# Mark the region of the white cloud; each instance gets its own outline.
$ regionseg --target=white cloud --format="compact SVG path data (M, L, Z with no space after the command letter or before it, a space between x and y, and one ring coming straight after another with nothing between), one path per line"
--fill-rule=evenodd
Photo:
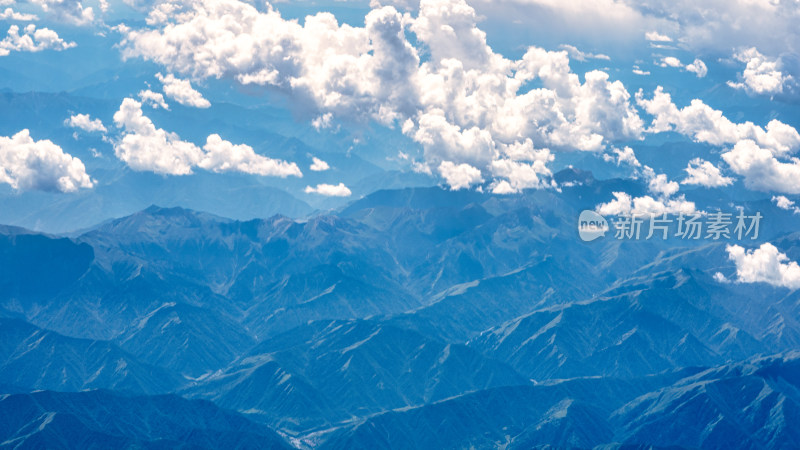
M451 123L441 109L427 113L420 114L415 131L408 133L414 140L422 144L426 150L428 158L434 160L444 160L467 161L473 164L483 166L490 161L495 150L495 143L491 133L487 130L474 126L468 129L462 129L457 125Z
M603 159L608 162L614 162L617 166L621 166L623 164L628 165L634 168L640 168L641 164L636 157L632 148L628 147L622 148L624 149L612 148L613 155L607 153L603 155Z
M737 282L746 283L764 282L774 286L785 287L793 290L800 288L800 267L797 262L791 261L773 245L769 243L764 243L758 249L747 250L737 245L729 245L725 248L730 258L736 265L737 277Z
M429 165L418 161L412 161L411 165L412 171L416 173L425 174L429 176L433 176L433 171Z
M672 56L662 57L658 65L662 67L669 67L680 68L695 73L698 78L704 78L707 74L707 67L703 61L696 58L692 63L685 65L677 58Z
M38 20L38 16L34 14L21 13L13 10L12 8L7 8L2 12L0 12L0 20L30 21L34 21Z
M580 50L576 47L572 45L566 44L562 44L560 47L568 52L569 56L574 59L578 61L585 61L591 59L610 60L611 58L607 55L599 53L590 53L584 52Z
M202 149L192 143L181 140L177 134L157 128L149 118L143 115L142 104L127 97L114 115L114 123L123 129L122 138L114 144L115 153L119 159L125 162L133 169L139 171L151 171L156 173L174 175L190 175L194 166L216 172L239 172L264 176L277 176L281 177L294 176L303 177L296 164L269 158L255 153L252 147L242 144L237 145L223 139L217 134L209 135Z
M159 73L155 76L163 85L163 89L166 96L176 101L182 105L200 108L207 108L211 106L210 102L202 96L202 94L193 88L189 80L184 80L176 78L172 73L165 76Z
M59 146L48 140L33 141L28 130L24 129L11 137L0 136L0 183L10 184L15 189L69 192L73 192L81 188L92 188L94 183L85 170L85 166L81 160L63 152Z
M637 0L578 0L569 2L554 0L507 0L502 3L506 8L492 0L478 0L483 7L479 9L482 15L506 14L508 19L519 17L538 17L538 26L579 38L593 37L593 42L614 42L629 41L643 35L652 42L672 42L696 53L728 53L730 49L745 46L755 46L767 54L774 55L789 51L797 53L798 32L797 23L800 13L796 1L748 0L652 0L645 2Z
M641 90L636 95L638 104L654 117L649 132L657 132L674 131L693 138L697 141L719 146L727 144L734 144L746 139L752 140L778 154L782 154L800 149L800 134L794 128L775 119L771 120L765 129L750 122L740 123L733 123L723 115L721 111L713 109L698 99L692 100L689 106L679 109L672 101L670 95L660 86L655 90L652 100L645 99Z
M650 75L652 73L651 72L643 70L639 67L635 65L632 70L633 73L637 75L644 76Z
M500 159L492 162L492 173L497 179L491 188L493 193L500 194L516 193L526 189L543 187L544 185L541 175L551 175L551 173L544 164L547 159L543 159L532 163L521 162L508 159ZM548 151L546 157L550 156Z
M701 185L707 187L717 187L729 185L733 183L733 179L722 175L720 169L711 163L700 158L695 158L690 161L685 169L688 175L680 184Z
M610 40L615 43L631 42L641 38L647 30L662 28L646 18L637 10L635 2L632 6L620 0L576 0L572 1L554 0L505 0L501 2L494 0L474 0L470 2L475 5L481 15L497 18L497 14L503 14L499 18L510 23L535 17L536 27L548 34L562 33L567 36L581 36L581 41L590 42L606 42Z
M684 66L683 65L679 59L675 57L669 56L662 58L660 63L658 64L662 67L670 67L681 68Z
M290 176L302 177L302 173L295 163L272 159L255 153L252 147L244 144L235 145L228 141L224 140L217 134L210 134L204 147L205 153L197 164L198 167L215 172L228 172L233 171L265 176L277 176L283 178Z
M316 187L308 186L304 189L306 193L313 193L325 196L344 197L352 195L352 191L341 182L337 185L325 184L318 184Z
M148 105L156 109L161 108L169 111L169 107L165 100L163 94L155 92L149 89L142 90L137 94L143 103Z
M744 176L744 183L748 188L761 191L772 191L793 194L800 194L800 158L790 158L788 163L781 161L775 156L775 152L760 146L752 140L744 140L737 143L730 151L723 153L722 157L736 174Z
M479 170L465 163L460 164L456 164L450 161L442 161L438 168L438 172L445 180L452 190L458 190L468 188L474 184L481 183L484 181Z
M180 140L178 135L155 127L152 121L142 113L141 103L126 97L121 104L120 109L114 114L113 118L116 125L124 130L122 139L115 143L114 149L117 157L128 164L133 170L142 171L150 171L161 174L180 175L192 174L192 168L203 158L203 150L191 143Z
M20 34L20 29L18 25L11 25L8 30L7 35L0 43L0 56L7 56L11 51L28 52L36 52L44 50L49 50L62 51L76 46L75 42L67 42L61 39L55 31L47 28L39 28L38 30L34 24L27 24L23 30L23 34Z
M653 214L657 215L668 214L692 214L697 210L693 202L687 201L683 195L673 199L655 198L649 195L634 198L630 194L623 192L613 192L614 200L597 206L596 211L602 215L646 215Z
M523 142L507 145L502 145L500 152L502 156L492 162L489 170L495 180L490 187L494 193L515 193L526 189L535 188L556 187L556 183L551 177L552 173L546 165L555 159L549 149L535 149L531 140L527 139Z
M794 205L794 202L784 196L773 196L771 200L776 203L776 204L779 208L787 210L791 209Z
M702 78L706 76L708 72L707 66L705 64L702 60L696 58L692 63L688 64L685 68L687 71L695 73L698 78Z
M786 197L781 195L782 196L773 196L771 200L776 204L776 206L782 209L791 211L795 214L800 214L800 207L796 206L794 201L791 200Z
M655 31L649 31L645 33L645 39L649 41L656 42L672 42L672 38L666 35L659 33Z
M312 163L310 166L310 170L319 172L320 171L324 171L329 170L330 167L329 167L328 163L316 157L312 157Z
M90 7L84 7L81 1L77 0L30 0L30 2L41 7L44 12L49 13L57 20L66 22L75 25L86 25L94 21L94 10Z
M320 115L312 120L312 126L318 131L322 129L326 129L332 127L332 121L333 117L332 113L328 112Z
M100 119L91 119L88 114L75 114L65 121L65 125L69 126L73 128L78 128L88 132L98 132L105 133L108 131Z
M673 46L700 56L717 57L722 54L730 54L731 49L755 47L770 57L788 56L785 70L796 79L800 76L800 66L796 62L800 52L798 45L800 41L800 9L796 0L647 0L578 0L570 1L548 0L505 0L501 2L490 0L473 0L480 13L494 23L504 20L510 23L518 18L535 17L537 30L544 35L566 36L575 41L589 42L609 48L625 48L625 44L635 41L643 35L652 39L651 44Z
M762 54L754 47L750 47L739 51L733 56L736 60L746 63L746 67L740 75L740 81L736 82L729 81L728 85L737 89L744 89L750 93L761 94L775 94L783 92L785 85L792 81L792 77L781 72L782 64L780 58L769 58Z
M636 157L632 148L626 146L624 149L612 148L612 154L604 154L603 159L608 162L614 162L617 166L626 165L632 169L632 178L642 177L647 183L648 191L652 194L634 198L630 194L623 192L614 192L614 200L598 205L595 209L601 214L617 215L624 214L636 214L691 213L695 211L695 204L686 200L684 195L675 196L679 190L679 184L668 179L667 174L657 174L654 169L649 166L641 164Z
M416 17L401 14L391 7L377 7L366 15L364 28L341 24L329 12L309 16L302 22L284 19L272 8L262 13L248 3L231 0L200 0L166 11L154 10L147 21L151 28L122 30L124 57L142 57L157 62L170 71L196 79L228 77L244 84L269 86L293 95L295 105L317 117L311 123L318 129L330 126L336 115L362 122L373 120L389 126L402 126L403 132L425 148L423 167L436 168L444 161L471 166L487 176L492 175L494 162L512 158L503 153L505 148L530 142L538 148L600 151L608 142L640 138L644 126L623 84L599 70L586 73L583 81L570 70L568 51L550 52L531 46L520 60L510 60L494 52L486 41L485 33L477 27L478 15L462 0L422 0ZM535 80L543 87L530 90L524 87ZM415 35L414 45L407 37L410 32ZM420 49L430 55L420 59Z
M651 177L648 183L648 190L653 193L663 197L669 197L678 192L679 186L677 182L668 180L666 174L659 174Z

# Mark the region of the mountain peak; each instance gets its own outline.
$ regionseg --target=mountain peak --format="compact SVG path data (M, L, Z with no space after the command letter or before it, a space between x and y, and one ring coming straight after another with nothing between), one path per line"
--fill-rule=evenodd
M553 179L560 185L565 183L582 184L591 184L595 179L591 171L583 170L571 166L554 174Z

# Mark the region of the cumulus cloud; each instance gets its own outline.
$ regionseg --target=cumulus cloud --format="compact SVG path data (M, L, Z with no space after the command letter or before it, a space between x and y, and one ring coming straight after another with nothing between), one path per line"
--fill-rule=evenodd
M30 21L34 21L38 20L38 16L34 14L21 13L13 10L12 8L6 8L4 11L0 12L0 20Z
M341 182L337 185L325 184L319 184L315 187L310 186L306 186L305 193L313 193L325 196L342 197L347 197L353 194L350 189Z
M615 163L618 167L622 166L626 166L631 169L631 178L636 179L642 177L649 183L655 180L660 176L656 174L654 169L649 166L641 164L635 154L634 150L630 147L624 147L623 149L613 148L609 152L602 155L603 161ZM667 184L666 175L659 179L654 186L658 183Z
M123 135L114 145L115 153L119 159L127 163L133 170L146 171L170 175L190 175L194 166L216 172L227 172L232 171L267 176L303 176L296 164L269 158L255 153L252 147L242 144L237 145L223 139L217 134L209 135L202 149L192 143L181 140L178 135L156 127L150 119L143 115L141 103L127 97L114 115L114 123L123 129Z
M326 128L338 116L362 122L373 120L385 125L401 127L404 133L424 147L424 160L419 166L438 171L442 161L468 165L482 173L479 178L522 173L518 164L514 170L503 160L525 163L504 153L507 148L528 144L538 149L601 151L608 142L640 138L644 126L623 84L601 71L586 72L583 83L570 69L568 51L551 52L535 47L529 48L521 59L513 60L494 52L487 43L485 33L477 27L478 17L474 9L462 0L422 0L417 15L401 14L392 7L376 7L366 15L363 28L339 23L329 12L307 16L303 23L285 19L272 7L262 12L246 2L230 0L199 0L165 12L157 7L148 18L149 29L124 29L122 47L124 57L141 57L159 63L171 72L196 79L228 77L241 83L268 86L294 96L294 104L311 111L315 128ZM532 183L506 179L509 185L524 186ZM579 57L604 57L568 50ZM532 81L542 86L535 89L526 88ZM419 57L422 48L428 57Z
M483 15L502 14L515 17L539 17L540 27L551 28L581 38L592 37L601 42L628 40L644 35L647 40L657 43L673 43L694 52L727 53L733 48L745 46L755 46L771 56L787 51L797 53L800 40L796 24L800 16L800 9L795 1L748 0L652 0L645 2L634 0L579 0L568 2L553 0L508 0L502 3L509 6L505 9L492 0L477 0L484 6L479 10Z
M703 61L699 59L695 59L692 63L685 65L677 58L672 56L662 57L658 65L662 67L669 67L680 68L695 73L698 78L704 78L707 74L707 67Z
M791 200L786 197L781 195L782 196L773 196L771 200L775 203L777 207L782 209L791 211L795 214L800 214L800 207L796 206L794 201Z
M211 106L210 102L202 96L202 94L193 88L189 80L178 79L172 74L163 75L159 73L155 76L163 85L163 89L166 96L185 106L189 106L199 108L207 108Z
M626 165L631 168L633 178L643 178L647 183L648 191L653 195L646 195L639 197L634 197L624 192L613 192L614 200L599 205L595 208L602 215L655 214L671 213L676 214L680 213L689 214L695 212L695 203L686 200L684 195L676 196L679 189L679 184L668 179L667 174L657 174L654 169L649 166L641 164L630 146L622 149L613 148L610 154L604 154L603 159L608 162L613 162L618 166Z
M754 141L763 147L768 148L777 154L783 154L800 149L800 134L792 127L775 119L771 120L764 129L750 122L734 123L724 116L721 111L713 109L698 99L692 100L689 106L680 109L673 103L670 95L660 86L654 92L653 99L645 99L642 91L637 92L636 98L639 105L654 117L649 132L657 132L674 131L692 138L697 141L719 146L729 144L735 144L746 139Z
M662 67L670 67L681 68L684 66L683 65L678 58L670 56L667 56L662 58L659 64Z
M155 92L149 89L142 90L137 94L143 103L148 105L156 109L161 108L169 111L169 107L165 100L163 94Z
M734 56L735 59L746 64L745 68L739 77L740 81L737 82L729 81L728 85L737 89L743 89L750 93L759 94L767 94L771 95L783 92L785 86L792 81L792 77L781 72L782 64L780 58L769 58L762 54L754 47L750 47L739 51Z
M24 129L11 137L0 136L0 183L10 184L14 189L70 192L74 192L81 188L92 188L95 184L85 170L85 166L81 160L63 152L59 146L48 140L34 141L28 130Z
M20 34L20 27L16 25L11 25L8 30L7 35L0 43L0 56L5 56L9 54L13 51L26 52L36 52L44 50L49 50L62 51L76 46L75 42L67 42L60 38L56 32L47 28L38 28L33 24L29 24L24 27L22 34Z
M733 183L733 178L723 176L719 168L710 162L699 158L695 158L690 161L685 169L688 175L680 184L700 185L706 187L717 187L729 185Z
M722 154L723 159L735 173L744 177L745 186L751 189L762 191L772 191L793 194L800 193L800 159L795 157L789 158L788 162L780 160L776 155L781 153L760 146L757 142L747 139L739 142L729 151Z
M203 158L203 153L200 148L189 142L182 141L177 134L157 128L149 118L143 115L141 102L126 97L121 104L120 108L113 116L114 123L123 129L123 137L114 145L115 155L134 170L141 171L150 171L161 174L180 175L192 174L192 168Z
M200 168L216 172L226 172L233 171L266 176L277 176L283 178L290 176L302 177L302 173L295 163L272 159L255 153L252 147L242 144L236 145L223 139L217 134L208 135L207 141L204 147L205 153L197 164Z
M545 187L546 183L541 177L543 175L551 175L551 173L544 164L552 158L548 150L542 154L540 158L532 163L516 161L511 159L503 159L492 161L492 174L497 178L491 187L492 192L496 194L504 194L517 193L525 189ZM475 180L476 183L481 181ZM440 165L440 173L442 169Z
M678 192L679 188L678 183L669 180L665 174L658 174L650 178L648 184L648 190L652 193L659 195L663 197L668 197Z
M655 31L649 31L645 33L645 39L652 42L672 42L672 38L666 35L659 33Z
M65 125L74 128L78 128L88 132L98 132L105 133L108 131L100 119L93 119L87 114L75 114L65 121Z
M624 147L623 149L613 148L611 150L611 154L607 153L603 154L603 159L608 162L614 162L617 166L626 165L634 168L638 168L642 166L635 155L635 153L631 147Z
M536 28L547 34L563 33L568 36L580 36L580 42L630 42L642 38L646 30L663 29L653 21L649 20L636 10L636 2L631 6L620 0L576 0L567 2L562 0L505 0L499 2L495 0L470 0L482 16L488 17L493 21L502 20L507 24L527 18L536 18Z
M747 250L738 245L728 245L726 249L730 260L734 262L736 266L737 281L741 283L748 283L763 282L774 286L785 287L793 290L800 288L800 267L797 262L791 261L773 245L769 243L764 243L758 249Z
M30 0L30 2L40 7L44 12L48 13L57 20L69 23L75 25L85 25L94 21L94 10L90 7L84 7L81 1L77 0Z
M332 123L333 115L329 112L320 115L312 120L312 126L318 131L322 129L326 129L331 127Z
M705 64L702 60L696 58L692 63L686 65L685 68L687 71L695 73L698 78L702 78L706 76L708 72L707 66Z
M310 166L310 170L319 172L320 171L324 171L329 170L330 167L329 167L328 163L316 157L312 157L312 163Z
M624 192L613 192L614 199L609 202L597 206L596 211L602 215L643 215L682 214L687 215L695 213L696 208L694 203L686 200L683 195L672 199L659 199L649 195L645 195L640 197L633 197L629 194Z
M611 47L645 37L653 46L662 47L667 45L689 51L696 55L716 58L720 55L731 55L731 49L755 47L770 58L783 57L788 63L783 72L797 79L800 74L800 66L797 62L800 55L800 11L797 1L759 0L649 0L645 2L634 0L579 0L569 1L547 0L505 0L501 2L489 0L473 0L479 12L494 22L505 20L509 23L520 17L537 17L537 29L544 33L553 34L560 33L578 41L588 41L598 45L606 44Z
M569 56L573 59L580 61L585 61L591 59L610 60L611 58L607 55L600 53L590 53L584 52L580 50L576 47L572 45L566 44L559 46L568 52Z
M468 188L474 184L482 183L484 180L481 175L481 171L466 163L456 164L450 161L442 161L438 168L438 172L445 180L448 185L454 190L458 190Z

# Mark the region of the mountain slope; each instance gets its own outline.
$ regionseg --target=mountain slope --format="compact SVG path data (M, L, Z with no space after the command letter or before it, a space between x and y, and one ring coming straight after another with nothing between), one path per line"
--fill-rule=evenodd
M287 422L287 427L309 428L396 408L417 405L494 386L521 385L530 383L505 365L485 358L464 345L449 344L428 338L412 331L373 321L324 321L302 326L264 341L249 352L247 356L224 371L201 380L189 390L190 395L212 400L225 407L260 415L271 424Z
M282 449L291 448L278 434L267 428L253 423L239 415L218 408L209 402L185 400L174 395L129 397L105 391L90 391L78 393L62 393L44 391L28 394L14 394L0 397L0 416L5 418L0 425L0 446L12 448L33 448L57 446L61 448L207 448L261 448Z
M20 320L0 318L0 383L7 383L32 390L41 389L72 391L96 388L112 389L140 393L160 393L172 391L180 384L180 380L169 372L160 368L140 362L135 357L109 342L66 337L51 331L43 330Z

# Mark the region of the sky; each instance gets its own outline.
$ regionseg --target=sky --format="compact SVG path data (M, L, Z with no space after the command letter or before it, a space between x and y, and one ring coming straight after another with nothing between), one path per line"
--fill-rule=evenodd
M799 31L800 1L754 0L725 1L521 0L447 0L343 2L267 2L228 0L148 1L0 0L0 76L7 98L0 134L0 180L8 209L23 197L46 207L102 190L107 202L120 200L147 183L168 183L214 173L215 181L242 179L279 188L317 208L332 207L370 192L370 184L354 185L363 167L327 161L320 152L358 157L381 170L397 172L454 190L473 189L504 196L534 189L561 189L551 175L570 164L602 175L638 178L648 186L644 196L620 192L596 206L602 214L695 212L690 193L700 190L727 190L770 198L780 207L793 208L800 192ZM310 150L293 153L236 129L228 105L272 111L272 119L258 122L269 132L300 139ZM51 101L27 93L62 93L69 97L66 112L36 103ZM114 190L122 174L155 175L147 178Z

